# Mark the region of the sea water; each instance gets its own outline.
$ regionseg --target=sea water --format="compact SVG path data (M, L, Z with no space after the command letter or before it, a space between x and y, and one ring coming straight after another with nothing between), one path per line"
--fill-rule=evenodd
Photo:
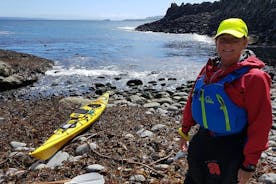
M146 20L136 21L103 21L35 20L0 20L0 48L10 50L31 54L53 60L55 64L54 68L46 73L37 83L30 87L30 91L56 92L61 93L72 91L86 91L96 82L105 83L110 83L119 88L126 88L126 82L130 79L141 79L144 85L151 81L155 81L162 78L166 80L170 78L175 79L164 86L171 89L184 83L189 80L194 80L201 68L206 62L209 57L214 55L215 51L214 41L211 37L195 34L173 34L150 32L139 32L134 30L136 26L146 23Z

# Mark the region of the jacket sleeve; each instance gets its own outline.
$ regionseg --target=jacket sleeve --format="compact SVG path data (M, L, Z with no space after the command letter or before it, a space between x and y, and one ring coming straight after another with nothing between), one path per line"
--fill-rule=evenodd
M191 127L195 125L196 123L193 118L192 115L192 98L193 90L194 86L193 86L189 94L188 99L183 111L182 124L182 132L186 134L190 131ZM202 68L198 76L197 75L197 80L201 74L205 71L206 66Z
M249 165L255 165L257 164L262 152L268 148L268 140L269 132L272 126L272 111L270 94L270 90L271 80L268 74L260 70L256 69L252 69L252 71L248 73L245 77L243 81L245 89L245 93L244 97L245 107L247 110L248 115L248 119L247 140L243 152L245 158L244 159L243 166L247 167Z
M182 126L182 132L186 134L189 132L191 127L196 124L192 116L191 106L192 100L192 91L191 91L188 98L187 102L183 111Z

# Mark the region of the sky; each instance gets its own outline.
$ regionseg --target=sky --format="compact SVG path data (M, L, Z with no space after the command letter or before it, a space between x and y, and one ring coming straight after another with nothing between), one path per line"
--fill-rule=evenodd
M60 19L110 19L114 20L143 18L155 16L164 16L167 10L173 2L179 5L182 3L192 3L213 2L216 0L0 0L0 17L14 17L37 18Z

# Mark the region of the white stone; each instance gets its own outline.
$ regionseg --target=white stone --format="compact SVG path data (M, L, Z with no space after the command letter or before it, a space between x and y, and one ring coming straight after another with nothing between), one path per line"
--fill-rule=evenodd
M155 125L150 129L153 131L158 131L158 130L166 128L166 125L161 124L157 124Z
M153 132L143 129L140 129L140 130L136 132L141 138L150 137L152 137L154 135Z
M15 141L11 141L13 142L10 142L10 145L15 149L19 147L24 147L28 144L24 143Z
M63 184L104 184L105 182L104 177L101 175L97 173L88 173L86 174L80 175L75 177L70 181Z
M147 181L146 180L146 178L142 175L134 175L130 177L130 181L141 182Z
M272 184L276 183L276 174L274 173L266 173L268 174L264 174L258 178L258 181L261 182L268 184Z
M58 152L51 158L47 164L47 167L54 168L54 167L62 165L63 162L68 160L70 157L68 153L66 152L58 151L60 152Z
M101 171L105 169L105 167L99 164L94 164L92 165L88 165L86 168L87 172L97 172Z

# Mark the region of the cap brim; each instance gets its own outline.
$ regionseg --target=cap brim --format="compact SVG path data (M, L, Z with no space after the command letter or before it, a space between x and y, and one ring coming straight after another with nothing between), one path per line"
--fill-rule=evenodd
M237 38L241 38L246 35L244 35L244 34L235 30L232 30L228 29L230 30L225 30L220 32L215 35L215 39L216 38L221 35L224 34L229 34Z

